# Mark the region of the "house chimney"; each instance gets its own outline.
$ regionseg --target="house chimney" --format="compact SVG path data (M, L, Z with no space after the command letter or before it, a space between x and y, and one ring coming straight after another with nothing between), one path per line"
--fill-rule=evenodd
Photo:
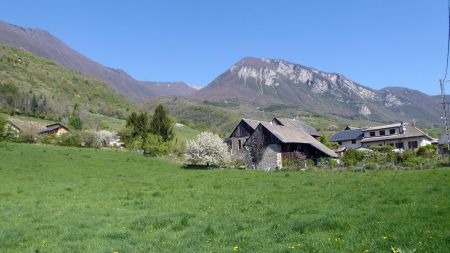
M400 134L404 133L405 130L404 123L405 122L401 121L400 129L399 130Z

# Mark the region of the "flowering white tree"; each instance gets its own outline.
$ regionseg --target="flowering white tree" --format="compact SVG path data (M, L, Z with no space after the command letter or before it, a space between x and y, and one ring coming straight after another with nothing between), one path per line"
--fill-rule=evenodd
M109 146L111 141L112 141L116 138L116 134L113 132L108 131L104 130L103 130L96 132L96 133L100 142L102 146Z
M230 160L230 155L228 151L228 147L219 136L212 133L207 132L203 132L198 135L196 139L187 142L186 151L185 155L187 160L193 164L219 165L227 164Z

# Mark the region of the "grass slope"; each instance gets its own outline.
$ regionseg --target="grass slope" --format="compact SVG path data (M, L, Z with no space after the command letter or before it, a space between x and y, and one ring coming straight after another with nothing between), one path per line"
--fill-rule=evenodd
M0 143L0 252L233 252L368 252L389 252L392 245L408 252L414 249L418 252L448 252L450 245L450 171L445 168L419 171L388 171L357 173L346 172L336 173L309 172L303 173L267 173L256 171L219 170L211 171L183 169L176 165L160 159L147 158L134 153L32 145Z
M101 114L117 117L124 117L133 106L124 96L120 95L111 89L105 82L93 77L85 75L75 71L67 69L45 58L40 57L28 52L4 45L0 45L0 109L11 110L17 110L24 113L31 102L33 96L37 97L39 103L43 103L43 96L46 100L44 114L52 116L60 116L69 112L73 107L76 102L84 109L92 113Z

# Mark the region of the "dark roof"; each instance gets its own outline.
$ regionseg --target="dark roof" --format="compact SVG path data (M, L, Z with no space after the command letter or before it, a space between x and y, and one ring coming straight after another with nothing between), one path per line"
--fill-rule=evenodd
M331 136L329 139L330 142L336 142L340 141L349 140L362 139L364 134L362 129L354 129L350 130L346 130L338 132Z
M315 137L319 137L320 135L320 133L313 128L302 121L297 119L282 118L278 118L276 117L271 121L274 123L278 123L275 121L277 121L282 125L287 127L291 127L298 128L306 132L310 135Z
M229 137L227 138L231 138L233 134L242 122L246 123L253 131L250 132L250 135L256 129L259 124L263 122L263 121L256 120L250 119L242 118L231 133Z
M288 127L274 124L272 123L261 123L261 125L274 135L280 142L285 143L298 143L309 144L315 148L319 150L325 154L331 157L338 157L337 154L318 141L305 131L299 128Z
M407 123L404 124L404 129L403 133L399 134L389 135L383 136L371 137L363 138L360 142L365 143L375 141L391 140L395 139L399 139L415 137L423 137L429 139L430 141L434 139L423 132L412 125ZM382 128L376 128L379 129L384 129ZM370 128L373 129L375 128Z
M48 126L47 124L46 129L45 129L38 133L43 133L50 132L57 129L61 128L65 128L66 130L70 130L69 129L60 123L54 123L49 125Z
M243 118L242 121L246 122L249 126L253 128L253 130L255 130L259 124L265 122L263 121L255 120L251 119L247 119Z

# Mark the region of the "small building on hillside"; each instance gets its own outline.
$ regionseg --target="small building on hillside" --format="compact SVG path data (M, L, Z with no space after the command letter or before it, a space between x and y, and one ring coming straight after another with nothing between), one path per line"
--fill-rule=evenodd
M301 157L305 159L309 159L316 160L324 157L335 158L339 156L317 140L308 133L300 128L278 125L271 122L269 123L260 123L244 144L246 150L248 150L246 162L248 167L268 170L275 169L281 169L283 165L283 160L290 159L293 157Z
M363 147L365 148L373 146L383 146L388 145L392 146L396 149L400 150L415 149L419 147L431 144L434 139L423 132L411 124L401 122L394 124L371 127L364 129L363 130L364 135L361 141Z
M279 118L275 117L272 121L273 124L289 127L301 129L316 139L320 137L321 134L315 129L302 121L294 118L295 119L283 118Z
M255 120L251 119L247 119L243 118L238 124L232 132L229 137L225 139L225 142L228 146L230 150L231 156L235 158L244 158L244 153L243 146L245 142L249 137L254 132L257 127L262 121Z
M338 143L340 148L352 149L356 149L361 147L362 146L361 141L364 135L363 130L364 129L350 127L348 126L342 131L336 133L329 138L329 142L334 142Z
M54 124L47 125L45 129L39 132L39 135L43 136L54 135L59 136L63 134L66 134L70 132L70 130L62 124L60 123L52 123Z

